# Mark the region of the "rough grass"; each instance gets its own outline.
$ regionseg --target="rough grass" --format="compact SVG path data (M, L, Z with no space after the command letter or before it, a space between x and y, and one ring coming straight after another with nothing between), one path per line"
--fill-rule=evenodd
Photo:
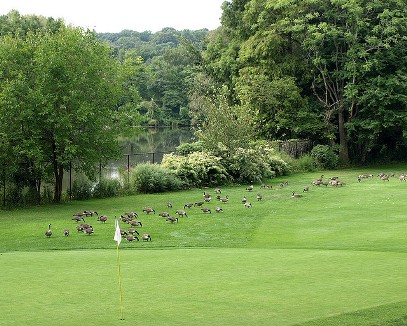
M298 174L269 181L273 189L262 189L256 184L253 193L246 192L244 185L222 189L222 196L229 195L229 202L224 204L214 200L205 207L222 206L224 213L204 214L198 207L186 208L189 217L172 224L157 215L162 211L174 212L188 202L201 201L203 191L213 193L213 189L197 189L167 194L145 195L70 203L0 212L0 264L2 272L0 278L0 325L20 324L41 325L52 322L61 325L141 324L154 325L339 325L406 325L407 279L406 203L407 185L393 177L388 183L375 178L357 181L359 173L407 172L407 165L371 169L355 169ZM153 242L122 242L120 249L121 273L125 321L120 320L120 306L113 218L128 211L136 211L144 226L138 230L152 235ZM96 216L85 220L95 227L95 234L88 236L75 230L76 222L71 220L73 212L87 209L95 210L110 217L106 224L97 223ZM327 177L337 175L347 184L342 187L314 187L309 184L323 173ZM240 199L245 195L253 204L252 208L244 208ZM54 233L49 239L43 235L50 222ZM154 207L156 214L147 215L141 210L148 206ZM67 227L71 229L71 237L64 237L61 232ZM293 191L304 194L302 198L290 198ZM170 199L175 207L171 211L165 206ZM262 192L263 201L256 201L257 192ZM301 193L304 186L310 186L309 192ZM287 179L289 186L278 186Z

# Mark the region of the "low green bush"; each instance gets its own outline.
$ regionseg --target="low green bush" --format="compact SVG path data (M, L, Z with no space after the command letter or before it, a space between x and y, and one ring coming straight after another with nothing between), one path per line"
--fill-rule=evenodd
M176 149L175 153L179 155L185 156L194 152L198 152L203 150L203 142L199 141L191 143L183 143L176 147Z
M156 164L146 163L136 166L132 171L130 177L130 182L131 186L135 191L143 193L155 193L160 192L173 191L178 190L183 188L183 182L178 178L174 172L164 166Z
M175 172L176 175L189 186L201 186L220 185L225 183L230 179L226 169L222 163L222 158L218 157L206 152L194 152L184 156L173 154L168 154L164 155L161 165Z
M85 179L83 180L75 180L72 185L72 191L71 196L73 199L82 200L86 200L92 198L92 182L89 180Z
M338 156L330 146L326 145L316 145L311 151L310 155L316 162L318 166L319 167L325 169L333 169L337 166L338 162Z
M119 180L115 179L102 179L94 186L93 191L93 197L98 198L106 198L118 196L120 192L122 187Z

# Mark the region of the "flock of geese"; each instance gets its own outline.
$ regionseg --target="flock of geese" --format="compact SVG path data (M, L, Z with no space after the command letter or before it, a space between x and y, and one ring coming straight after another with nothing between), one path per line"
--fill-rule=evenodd
M219 213L223 212L222 204L227 203L229 199L228 195L222 196L222 190L219 188L214 188L215 196L203 191L202 200L184 203L183 209L179 209L175 211L175 216L166 211L161 212L157 215L172 223L177 223L180 217L188 217L187 210L193 207L198 207L205 214ZM138 214L135 212L127 212L120 216L120 221L128 226L125 228L120 228L121 237L129 242L142 240L145 241L152 241L151 235L147 233L140 233L136 228L142 227L142 222L138 220ZM93 226L85 222L85 217L90 218L96 215L98 222L105 223L109 218L105 215L100 215L95 211L84 210L73 214L72 220L77 223L76 228L77 232L82 232L91 236L94 232ZM347 184L342 181L336 176L325 179L322 174L318 179L312 180L311 185L316 187L325 186L341 187ZM394 173L380 173L376 176L385 181L389 181L390 177L395 177ZM253 205L247 198L245 194L241 200L244 207L252 209ZM212 210L205 206L203 206L215 199L220 203ZM369 178L373 178L374 174L362 174L357 177L358 182ZM152 207L145 207L142 211L148 215L157 213ZM45 236L49 238L54 234L49 223L48 228L45 232ZM407 181L407 173L401 173L398 179L403 182ZM262 184L259 189L272 189L273 186L269 184ZM250 185L245 188L246 192L250 193L254 192L255 187ZM304 194L292 192L291 198L301 198ZM256 200L260 202L263 198L261 193L256 193ZM281 188L288 186L288 181L284 181L278 185ZM70 234L70 230L66 228L63 231L64 236L68 237ZM173 209L173 205L170 200L167 204L168 210ZM306 185L301 192L305 193L309 191L310 187ZM78 224L80 222L84 223Z

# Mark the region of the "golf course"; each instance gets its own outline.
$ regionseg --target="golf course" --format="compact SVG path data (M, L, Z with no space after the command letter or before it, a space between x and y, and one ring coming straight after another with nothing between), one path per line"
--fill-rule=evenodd
M96 199L0 211L0 325L299 325L303 326L332 325L407 325L407 182L399 179L400 174L407 173L407 164L391 165L293 174L253 184L253 190L247 190L248 184L221 187L218 195L213 187L155 194L143 194L105 199ZM123 230L128 230L129 224L120 220L127 212L136 212L142 225L136 227L138 240L128 241L123 238L118 248L115 239L115 216ZM95 231L90 235L77 230L77 225L87 222ZM73 221L74 215L85 210L97 212L91 216L83 216L84 221ZM199 206L204 193L211 194L212 199ZM170 221L158 214L165 212L178 219ZM328 184L312 185L315 179L323 179ZM377 177L381 172L390 175L387 181ZM149 234L152 241L143 241L141 234ZM185 210L187 216L177 215L175 210ZM328 182L333 179L342 181L338 186ZM147 207L155 209L150 214L142 211ZM106 222L97 221L101 215L108 217ZM242 204L243 196L252 206ZM64 234L64 229L69 229L69 237ZM44 235L49 228L53 235ZM219 201L217 195L226 200Z

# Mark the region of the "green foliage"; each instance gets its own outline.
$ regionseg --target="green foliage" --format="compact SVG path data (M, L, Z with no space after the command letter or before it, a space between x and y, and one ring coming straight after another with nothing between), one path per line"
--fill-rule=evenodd
M120 181L116 179L102 179L93 187L93 191L92 193L93 197L98 198L103 198L114 197L119 195L122 188Z
M91 181L85 178L86 179L79 179L74 181L72 185L72 189L71 196L73 199L80 200L87 200L92 198L92 187L93 185Z
M338 156L335 152L330 146L326 145L316 145L311 151L310 155L315 161L317 165L321 168L328 169L332 169L336 167L338 163Z
M229 176L226 169L222 163L222 159L206 152L194 152L184 156L173 154L165 154L161 165L175 172L175 173L182 181L191 186L201 186L220 185L225 183L229 178Z
M196 141L198 142L188 143L183 143L176 147L176 149L175 153L182 156L185 156L191 153L201 151L203 150L203 143L200 141Z
M131 186L137 191L143 193L153 193L180 190L183 186L183 184L179 178L169 169L162 165L146 163L138 165L131 171L130 180Z
M318 169L318 165L315 159L309 154L304 154L298 158L294 158L288 155L284 155L284 161L288 164L290 172L294 173L299 172L312 172L317 170Z
M276 151L265 142L252 143L250 148L239 148L229 157L225 158L225 166L227 166L228 173L237 181L248 183L259 182L265 179L270 179L276 176L286 174L288 171L288 166L276 153Z

